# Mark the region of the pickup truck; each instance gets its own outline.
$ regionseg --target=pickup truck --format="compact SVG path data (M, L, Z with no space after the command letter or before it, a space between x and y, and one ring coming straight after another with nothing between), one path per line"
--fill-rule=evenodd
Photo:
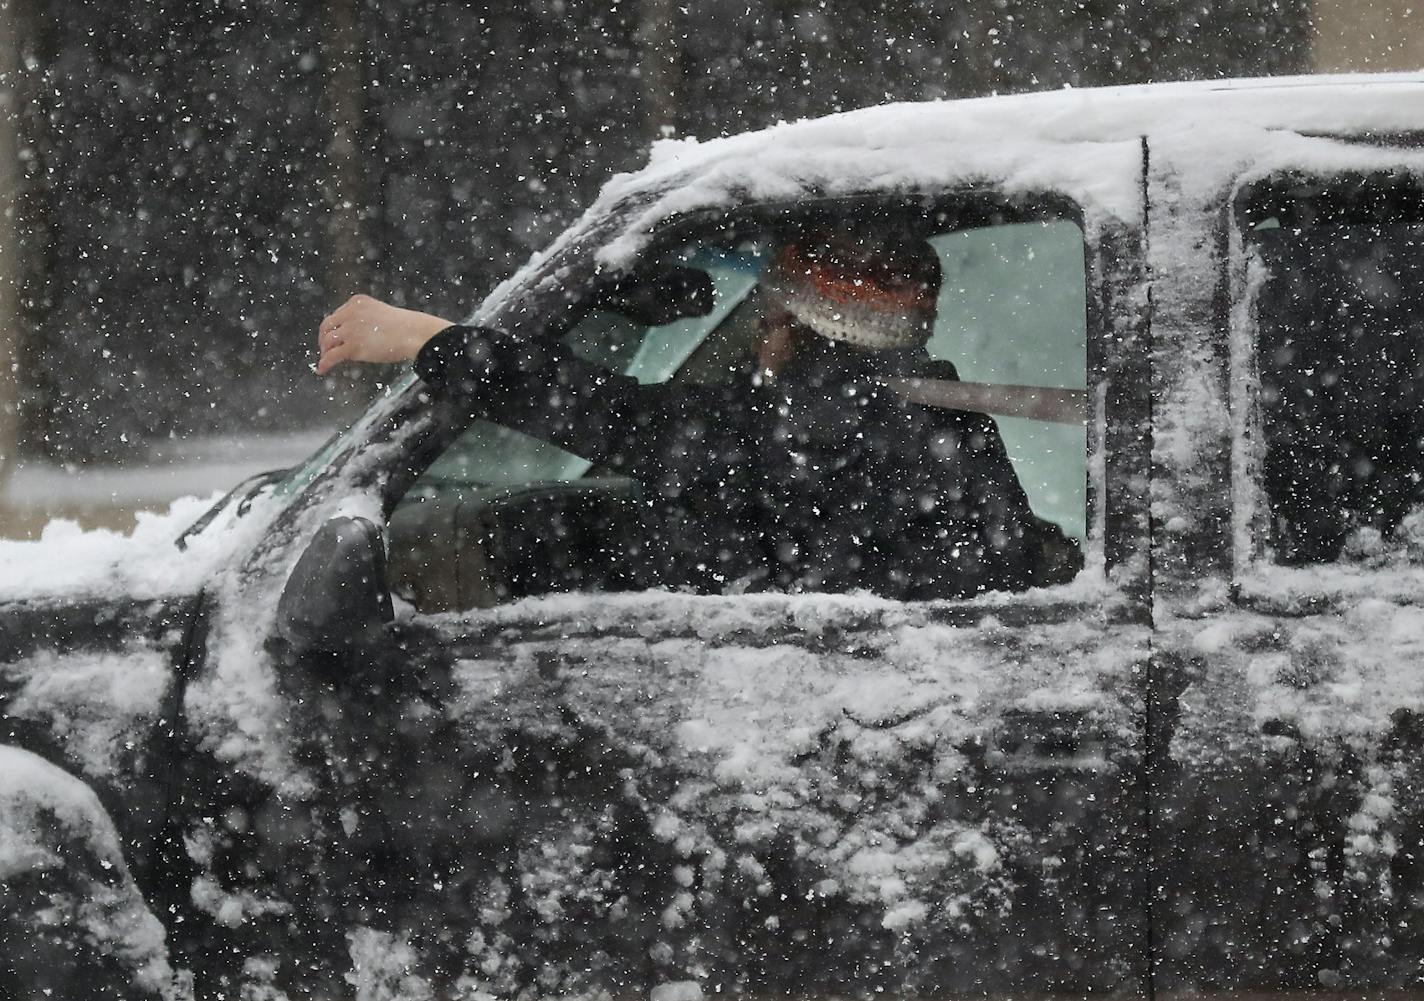
M304 464L244 483L202 516L188 504L122 538L56 526L38 542L0 546L0 997L576 998L748 996L982 998L1424 998L1424 76L1416 74L1175 84L883 106L716 140L659 142L644 170L612 179L585 216L474 309L469 320L532 341L558 337L643 382L710 379L745 343L745 314L777 235L810 219L904 225L930 240L945 275L930 352L968 381L1036 387L1084 400L1079 423L1000 416L995 425L1030 505L1080 546L1083 569L1069 582L924 602L869 594L709 593L632 585L620 562L640 532L639 484L431 394L412 373ZM627 288L662 288L666 316L609 304ZM697 271L702 305L678 309L672 268Z

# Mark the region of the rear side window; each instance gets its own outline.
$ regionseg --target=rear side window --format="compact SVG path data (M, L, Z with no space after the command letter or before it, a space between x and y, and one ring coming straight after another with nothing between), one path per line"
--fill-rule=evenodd
M1420 504L1424 497L1424 205L1417 183L1402 175L1375 175L1327 185L1293 178L1264 186L1246 206L1244 223L1250 258L1251 311L1256 331L1262 429L1264 433L1263 484L1269 512L1269 544L1276 563L1308 564L1371 556L1405 543L1405 536L1424 533Z

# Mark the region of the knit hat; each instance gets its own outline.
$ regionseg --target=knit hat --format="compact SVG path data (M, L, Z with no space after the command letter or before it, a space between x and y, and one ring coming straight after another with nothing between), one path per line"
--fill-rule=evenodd
M823 337L874 350L910 347L924 344L931 336L942 273L937 254L926 241L860 243L839 236L827 241L788 243L773 261L764 284L772 299L797 321Z

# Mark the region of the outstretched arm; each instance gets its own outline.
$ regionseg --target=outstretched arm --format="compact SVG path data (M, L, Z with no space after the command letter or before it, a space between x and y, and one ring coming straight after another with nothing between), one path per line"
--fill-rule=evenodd
M372 363L414 361L417 373L436 395L461 401L472 413L550 441L597 464L609 466L645 482L661 479L665 471L664 457L686 436L687 425L717 419L729 402L723 389L689 384L645 384L582 359L562 342L525 342L498 331L453 324L440 317L394 307L367 296L355 296L321 322L319 343L322 353L316 369L321 375L348 361ZM695 436L710 445L714 436Z
M707 424L724 425L730 402L727 389L686 383L640 383L634 378L583 359L562 341L525 342L497 331L456 325L443 330L422 348L415 361L416 372L438 396L462 401L471 413L552 442L588 460L630 476L650 486L665 480L673 450L702 447L704 464L721 462L719 438Z

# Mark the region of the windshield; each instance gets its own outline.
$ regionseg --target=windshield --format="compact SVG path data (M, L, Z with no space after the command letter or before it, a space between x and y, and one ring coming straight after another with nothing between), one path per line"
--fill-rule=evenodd
M403 494L390 514L388 554L393 590L422 612L478 607L547 592L687 587L708 592L766 589L870 590L908 597L956 596L1062 581L1077 571L1085 529L1086 444L1081 418L1040 417L1011 407L1015 389L1082 395L1086 377L1086 275L1082 229L1073 219L968 205L951 214L915 207L902 216L801 214L716 220L686 243L650 258L607 290L584 285L594 304L556 335L560 350L492 348L488 386L455 403L445 419L469 422ZM654 309L675 273L705 290L696 310ZM922 403L901 395L899 375L940 388L948 402ZM977 397L1019 416L996 419L968 403Z
M295 467L273 487L272 497L284 503L302 491L345 449L364 440L368 430L383 418L394 401L398 400L419 381L414 372L407 372L388 385L380 398L350 427L332 436L325 445L303 463Z
M545 253L535 256L525 267L494 289L464 322L493 326L519 336L538 336L559 312L574 307L594 268L593 251L626 225L626 216L637 211L641 203L636 201L617 207L566 232ZM406 371L386 385L382 393L352 426L337 433L306 461L297 466L273 487L271 496L283 505L305 490L342 453L366 440L371 429L385 421L420 382L414 371ZM537 446L517 446L516 460L538 464ZM512 447L508 442L494 442L492 456ZM548 280L555 275L561 276L559 281Z

